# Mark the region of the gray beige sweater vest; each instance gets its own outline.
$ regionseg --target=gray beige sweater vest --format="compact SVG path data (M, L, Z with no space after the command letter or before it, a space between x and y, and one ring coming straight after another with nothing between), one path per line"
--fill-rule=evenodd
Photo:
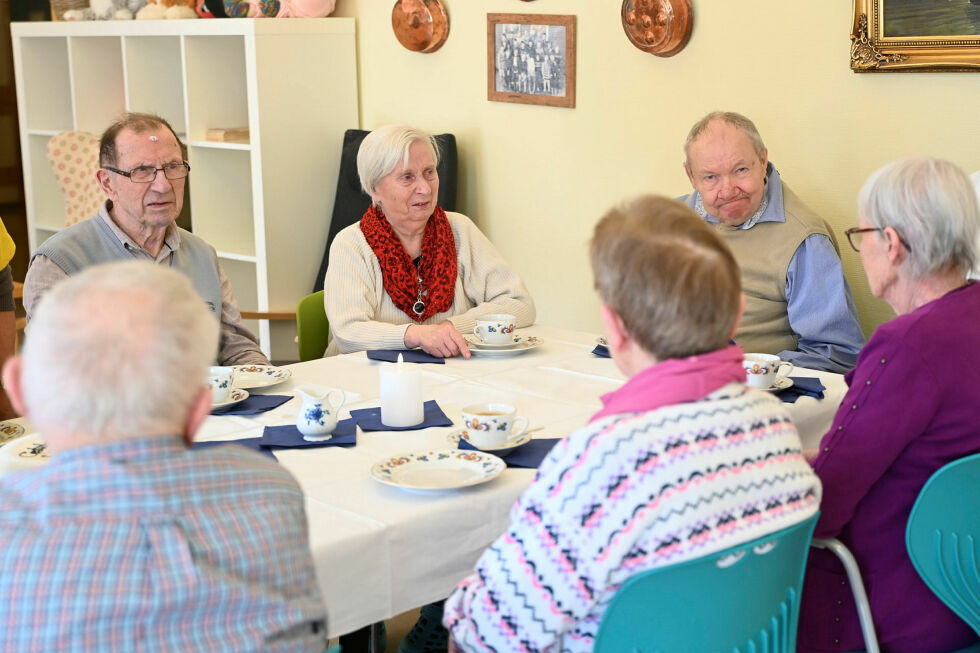
M70 276L90 266L135 258L118 239L101 217L97 216L80 222L54 235L45 241L33 255L44 255ZM169 265L187 276L212 313L217 317L221 315L222 298L216 253L204 240L183 229L179 229L180 245L169 259Z
M786 273L793 256L804 239L811 235L820 234L828 236L837 250L836 240L823 219L810 209L783 182L782 187L785 222L761 222L744 230L718 223L711 223L718 234L732 250L741 268L743 291L746 297L746 311L734 338L745 352L759 352L777 354L782 350L796 351L798 338L790 326L787 310L786 287Z

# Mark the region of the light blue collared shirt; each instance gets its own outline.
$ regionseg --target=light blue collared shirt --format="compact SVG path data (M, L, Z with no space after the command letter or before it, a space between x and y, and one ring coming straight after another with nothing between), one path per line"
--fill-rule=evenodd
M858 353L866 341L858 320L856 308L850 287L844 275L840 258L829 237L822 234L814 234L804 239L794 254L787 269L786 286L787 311L791 329L798 337L798 350L779 352L780 358L801 367L840 373L845 373L855 366ZM782 183L778 172L770 161L768 165L766 194L759 211L738 228L748 229L761 222L785 222ZM704 210L699 192L695 192L678 199L698 212L706 221L714 223L721 222Z

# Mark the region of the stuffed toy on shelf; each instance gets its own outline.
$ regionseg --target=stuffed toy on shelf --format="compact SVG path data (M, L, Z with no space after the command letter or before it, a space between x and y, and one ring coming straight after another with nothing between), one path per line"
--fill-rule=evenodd
M326 17L334 11L336 0L223 0L226 16L231 17L296 17L303 18Z
M146 5L147 0L90 0L89 8L79 9L74 9L64 12L63 19L67 21L92 20L126 20L133 19L135 14Z
M177 19L199 18L198 14L195 10L196 0L148 0L145 6L136 13L136 20Z

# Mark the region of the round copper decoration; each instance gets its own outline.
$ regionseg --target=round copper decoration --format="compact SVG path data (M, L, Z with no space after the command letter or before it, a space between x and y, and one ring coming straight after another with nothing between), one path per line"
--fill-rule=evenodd
M622 23L627 36L633 45L643 51L662 57L669 57L678 53L687 45L693 26L693 13L690 0L624 0L622 6Z
M435 52L444 44L448 36L449 28L448 16L440 0L397 0L392 11L392 28L399 42L406 48L413 51L425 53Z

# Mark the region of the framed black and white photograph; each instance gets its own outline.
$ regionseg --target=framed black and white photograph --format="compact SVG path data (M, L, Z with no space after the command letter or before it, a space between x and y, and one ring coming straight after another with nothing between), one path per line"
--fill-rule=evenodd
M488 65L488 100L574 108L575 104L575 15L518 14L487 14Z

